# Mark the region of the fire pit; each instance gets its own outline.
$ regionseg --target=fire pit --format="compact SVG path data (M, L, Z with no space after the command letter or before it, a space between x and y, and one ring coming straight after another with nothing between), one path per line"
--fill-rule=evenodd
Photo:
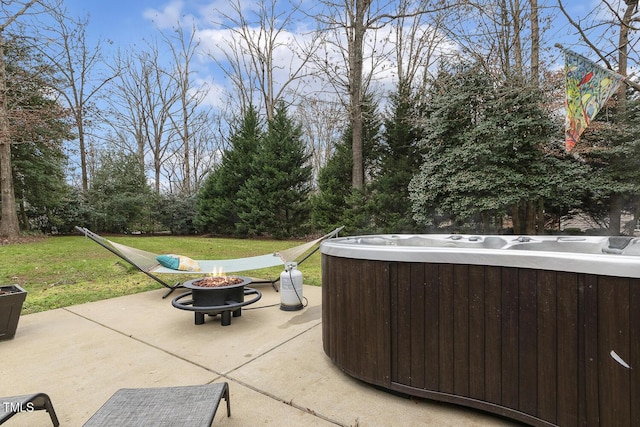
M221 314L221 326L228 326L231 322L231 316L236 317L241 316L242 307L258 301L262 296L261 291L245 286L251 283L251 279L239 276L213 276L189 280L182 285L191 291L178 296L172 300L172 305L177 308L194 312L196 326L205 322L205 315L214 316ZM245 296L256 295L251 299L245 302Z

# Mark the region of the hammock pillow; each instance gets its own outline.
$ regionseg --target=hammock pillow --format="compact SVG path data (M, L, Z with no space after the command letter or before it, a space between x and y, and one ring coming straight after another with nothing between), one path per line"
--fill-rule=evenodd
M175 270L188 271L201 271L200 266L198 262L185 256L172 254L165 255L160 255L155 258L162 266Z

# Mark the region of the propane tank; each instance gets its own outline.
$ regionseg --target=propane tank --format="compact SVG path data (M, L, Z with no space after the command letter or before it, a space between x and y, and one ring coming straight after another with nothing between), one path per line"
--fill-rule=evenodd
M296 311L303 308L303 277L301 272L297 268L297 263L293 262L285 263L285 270L280 275L280 288L281 302L280 309L286 311Z

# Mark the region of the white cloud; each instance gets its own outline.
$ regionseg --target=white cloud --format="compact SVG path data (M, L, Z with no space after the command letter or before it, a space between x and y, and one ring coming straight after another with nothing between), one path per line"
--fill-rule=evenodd
M160 29L168 29L176 27L178 25L184 25L186 22L189 26L196 22L196 18L192 15L184 12L184 2L180 0L175 0L166 4L160 9L148 8L143 11L143 17L152 22Z
M202 101L203 105L210 106L219 111L224 111L228 100L227 98L228 94L225 87L216 81L213 76L200 77L195 84L199 86L204 85L208 88Z
M233 21L237 19L237 7L242 8L242 12L249 23L258 18L251 10L257 8L256 3L245 0L219 0L198 2L197 6L192 2L174 0L157 9L146 9L144 18L153 20L159 28L173 28L180 22L186 29L185 17L196 26L199 45L197 78L207 82L209 92L204 102L219 110L224 108L233 92L229 78L220 67L231 70L227 55L247 64L251 62L245 40L240 37ZM393 91L397 82L397 60L395 50L395 29L391 25L369 33L365 46L364 73L373 73L371 91L378 93ZM291 20L291 25L278 32L277 47L273 52L275 92L291 79L291 73L302 65L302 46L311 44L313 35L308 17L301 16ZM344 33L324 33L326 40L317 52L342 80L347 76L345 53L341 50L346 44ZM317 98L328 96L328 83L315 64L307 63L305 74L316 76L301 79L289 88ZM258 26L252 27L250 23L247 32L253 40L264 43L265 35ZM452 49L451 43L440 40L448 51ZM237 77L238 69L233 69L233 77ZM422 30L427 32L431 29L425 25ZM403 52L403 56L417 53ZM233 19L224 19L226 14ZM436 55L440 55L442 50L437 51ZM335 93L331 96L342 96ZM424 51L417 54L422 56Z

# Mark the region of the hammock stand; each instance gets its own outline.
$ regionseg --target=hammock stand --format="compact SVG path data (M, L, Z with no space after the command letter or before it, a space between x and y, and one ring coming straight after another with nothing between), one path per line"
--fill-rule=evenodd
M312 248L317 246L309 253L296 262L300 264L316 252L319 248L318 243L328 238L337 237L339 232L345 227L340 227L317 239L286 250L264 255L242 258L219 260L196 260L200 266L200 271L186 270L176 270L164 267L156 260L157 254L117 243L103 237L83 227L75 226L77 231L130 264L169 290L162 298L168 297L174 290L183 287L181 281L170 285L155 274L187 274L191 275L221 271L228 273L260 269L282 265L293 262ZM270 283L277 292L276 283L280 277L272 280L257 281L252 283Z

